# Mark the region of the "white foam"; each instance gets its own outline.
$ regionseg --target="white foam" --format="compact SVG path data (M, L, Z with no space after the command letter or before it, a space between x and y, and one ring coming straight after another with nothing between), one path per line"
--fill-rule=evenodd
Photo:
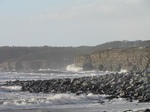
M0 86L0 110L7 109L29 108L51 107L55 107L58 108L61 106L65 107L66 106L76 108L78 109L79 105L81 107L94 107L95 111L100 110L105 110L109 112L120 112L127 109L137 109L149 107L149 103L141 103L137 105L137 103L135 102L128 102L121 98L119 99L114 99L110 101L106 99L104 99L106 95L93 95L92 93L79 95L71 94L65 93L67 94L52 94L36 93L22 92L20 91L21 87L19 86L11 86L7 87L3 86ZM103 75L107 73L108 72L94 71L82 71L81 69L77 72L71 72L61 73L45 74L39 73L0 73L0 82L19 79L17 80L38 80L60 78L74 78L88 76L94 76ZM99 101L103 101L106 102L102 105ZM91 110L87 110L87 112L92 112Z
M15 91L21 90L21 86L1 86L0 88L8 90Z
M105 100L106 95L93 95L92 93L79 95L71 94L41 94L30 93L20 94L19 98L18 96L17 98L18 93L13 96L9 97L7 101L4 101L2 105L0 105L0 109L1 111L2 107L6 109L17 109L22 108L20 109L27 108L44 108L48 107L48 108L52 107L59 108L63 106L63 108L76 108L78 109L79 107L87 108L86 112L92 112L100 110L105 110L111 112L121 112L124 110L132 109L132 110L144 108L148 108L149 104L150 103L143 103L137 104L137 102L136 101L132 102L128 102L122 98L114 99L110 101L106 99ZM87 109L95 109L92 111ZM103 104L100 103L103 102Z
M96 100L104 100L103 96L90 94L86 95L85 94L81 95L69 94L65 93L67 94L42 94L28 93L24 94L20 93L19 97L17 97L18 93L13 93L15 94L7 97L7 101L3 101L3 103L4 104L0 105L0 109L2 107L8 108L6 109L13 108L22 108L26 107L30 108L35 107L52 106L59 105L66 105L70 104L68 105L77 104L86 104L95 103Z
M72 71L77 72L78 71L82 71L82 67L77 67L73 64L69 65L66 67L67 72L68 71Z
M129 71L125 69L121 69L119 73L125 73Z
M103 75L109 72L96 71L92 70L94 71L82 71L82 68L78 68L77 66L77 68L73 65L68 65L68 67L66 69L69 71L60 71L60 73L58 72L54 73L56 72L52 73L0 73L0 84L2 84L6 82L4 81L8 81L12 80L10 81L21 80L40 80L55 79L71 78L75 78L87 76L94 76Z

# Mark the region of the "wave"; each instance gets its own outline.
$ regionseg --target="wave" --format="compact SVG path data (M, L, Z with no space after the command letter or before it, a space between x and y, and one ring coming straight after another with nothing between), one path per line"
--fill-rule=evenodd
M21 86L0 86L0 92L7 91L20 91L21 90Z
M84 94L80 95L70 94L64 93L66 94L37 94L31 93L21 94L21 98L17 97L19 98L16 97L17 93L15 95L8 99L6 100L8 101L3 101L0 106L2 110L2 107L6 108L5 109L22 108L28 107L32 108L36 107L36 108L45 106L49 106L64 105L70 105L74 104L72 105L79 104L86 104L97 103L97 101L101 101L103 102L105 98L105 95L101 96L103 95L93 95L92 93L86 94L88 95Z
M121 69L119 73L125 73L129 71L125 69Z
M73 64L69 65L66 67L67 72L68 71L71 71L76 72L84 70L81 68L83 67L77 67Z
M83 107L85 110L85 107L89 108L86 110L87 112L91 112L91 110L87 110L90 109L94 109L100 112L103 112L98 109L105 109L106 111L113 112L120 112L126 109L136 109L145 108L149 107L149 103L141 103L137 105L137 101L129 102L122 98L120 98L109 100L105 98L109 96L107 95L95 95L91 93L78 95L66 93L62 94L45 94L41 93L39 94L31 93L25 92L27 93L21 93L20 96L22 97L17 97L17 94L19 93L15 92L17 93L7 99L7 101L1 101L0 104L0 110L19 109L45 108L51 108L49 107L56 108L62 108L60 107L67 108L74 108L78 109L79 107Z

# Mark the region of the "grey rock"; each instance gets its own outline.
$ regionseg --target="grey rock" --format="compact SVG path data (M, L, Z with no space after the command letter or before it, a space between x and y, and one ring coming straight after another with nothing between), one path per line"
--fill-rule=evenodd
M139 71L141 72L132 72L119 74L117 73L109 74L101 76L91 77L86 77L71 79L68 78L64 79L58 79L44 80L40 80L20 81L19 80L13 81L8 81L4 84L0 86L6 85L5 86L19 85L22 86L22 91L26 91L38 93L38 92L51 93L65 93L67 92L72 93L76 93L77 95L85 93L101 94L105 94L117 97L121 97L125 98L129 101L135 100L139 100L139 102L150 102L150 77L147 75L142 75L145 74L144 70L143 72ZM135 73L139 74L140 73L141 75L135 76Z

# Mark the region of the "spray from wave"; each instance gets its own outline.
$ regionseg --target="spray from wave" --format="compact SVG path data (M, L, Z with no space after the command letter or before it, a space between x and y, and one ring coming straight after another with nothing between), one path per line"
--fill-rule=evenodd
M73 64L69 65L66 67L67 72L68 71L71 71L76 72L84 70L81 68L83 67L77 67Z
M129 71L125 69L121 69L119 73L125 73Z

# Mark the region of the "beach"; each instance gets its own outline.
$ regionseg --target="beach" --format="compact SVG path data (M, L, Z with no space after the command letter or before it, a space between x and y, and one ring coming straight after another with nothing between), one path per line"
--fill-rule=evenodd
M118 102L112 104L112 103L105 102L107 103L105 104L96 103L94 104L82 104L78 105L80 104L74 105L65 105L51 106L47 107L49 106L44 107L36 108L17 109L0 110L0 112L145 112L145 110L149 108L149 103L138 103L134 102L128 103L130 102L122 103L118 103L120 102L116 103ZM147 110L146 112L148 112Z
M110 90L108 86L102 88L104 92L108 92L114 91L116 87L124 87L126 84L126 88L131 85L122 83L123 82L127 82L126 79L130 78L129 83L133 84L135 89L139 87L138 86L139 82L137 83L136 80L131 79L141 79L137 80L142 82L140 86L144 84L149 80L144 76L147 75L145 72L139 72L134 74L128 73L118 74L112 73L106 74L102 72L92 71L86 72L82 72L74 73L66 72L59 74L58 73L52 74L24 73L0 73L1 77L0 96L0 112L149 112L147 111L138 111L143 110L150 109L149 101L145 100L139 100L136 96L137 91L132 90L134 94L131 99L127 98L123 97L123 88L120 94L116 97L112 95L108 95L107 93L101 94L95 94L94 92L99 90L92 91L92 90L96 88L90 88L95 86L100 88L103 85L108 85L109 82L111 86ZM69 87L74 88L75 93L71 93L67 91L64 91L65 86L63 86L67 84L67 90L69 90ZM143 89L143 96L146 92L145 96L148 95L148 90L147 92L148 87ZM49 90L56 90L51 92L46 90L48 89L44 87L54 87ZM79 94L81 86L84 92ZM56 92L63 89L64 93L58 92ZM87 87L90 91L86 91ZM149 97L144 97L143 98L148 99ZM18 80L15 80L16 76ZM130 92L128 89L126 92ZM44 93L48 91L50 93ZM147 80L147 81L141 81L143 80ZM92 85L94 81L94 86ZM145 78L141 78L142 76ZM84 85L86 88L84 89ZM113 85L116 84L117 86ZM78 86L78 88L75 87ZM61 87L61 89L58 88ZM61 75L61 80L60 78Z

